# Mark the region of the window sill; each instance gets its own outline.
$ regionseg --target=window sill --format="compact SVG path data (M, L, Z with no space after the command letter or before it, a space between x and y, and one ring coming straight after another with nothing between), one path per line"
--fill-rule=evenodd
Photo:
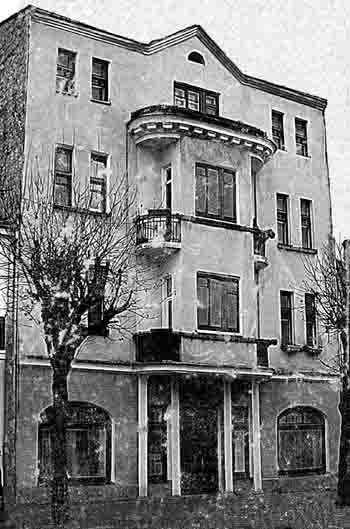
M89 214L99 216L105 216L107 217L111 214L107 212L99 212L101 211L85 208L79 208L75 206L68 206L60 204L54 204L54 209L56 209L68 212L73 213Z
M64 91L56 90L56 94L78 98L79 96L79 92L77 91Z
M107 101L95 99L94 98L90 98L90 101L94 103L103 104L101 105L111 106L111 100L105 100Z
M184 221L196 223L205 225L213 227L223 228L240 231L253 233L257 231L256 229L248 226L241 225L234 221L225 220L208 217L193 215L181 215L181 217Z
M303 350L303 346L302 345L290 344L281 344L281 350L287 353L291 354L300 352Z
M307 154L308 155L304 155L302 154L296 153L296 156L299 156L303 158L310 159L311 159L311 155Z
M302 253L314 255L317 254L317 249L313 248L305 248L282 243L278 243L277 245L278 249L282 250L291 251L299 253Z
M322 347L317 347L305 345L288 344L288 345L281 344L281 350L287 353L292 354L298 353L300 352L304 352L311 356L318 356L322 351Z

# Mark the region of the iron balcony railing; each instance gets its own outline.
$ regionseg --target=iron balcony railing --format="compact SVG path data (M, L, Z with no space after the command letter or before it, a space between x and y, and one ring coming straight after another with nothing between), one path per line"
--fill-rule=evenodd
M165 328L163 329L151 329L150 331L141 333L135 335L136 351L136 360L139 362L165 362L169 361L176 362L180 362L180 351L181 339L180 334Z
M138 216L136 220L136 240L137 244L150 243L162 243L164 242L181 243L181 220L179 216L171 214L170 210L164 209L149 210L147 215Z

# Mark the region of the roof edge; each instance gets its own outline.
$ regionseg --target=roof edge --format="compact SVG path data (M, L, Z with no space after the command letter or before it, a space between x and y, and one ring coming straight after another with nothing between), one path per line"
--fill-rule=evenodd
M72 31L81 35L147 55L151 55L169 47L179 44L193 37L197 37L213 54L217 59L238 81L247 86L305 105L309 106L321 111L325 110L327 106L327 100L321 97L245 74L226 54L200 25L193 25L177 31L164 37L146 43L118 35L109 31L97 28L93 26L32 5L28 5L1 22L0 26L15 17L28 12L34 20L59 29Z

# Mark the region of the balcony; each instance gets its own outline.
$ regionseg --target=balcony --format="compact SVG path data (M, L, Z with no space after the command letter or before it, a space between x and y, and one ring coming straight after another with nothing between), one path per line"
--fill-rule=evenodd
M141 215L136 218L136 244L140 249L149 251L151 253L160 253L166 251L171 253L181 248L181 218L177 215L172 215L169 209L154 209L148 211L147 215Z
M254 241L253 239L254 247L254 263L255 271L258 272L262 270L268 266L268 261L266 255L266 243L269 238L274 238L275 236L273 230L260 230L255 232L254 233Z
M267 162L275 152L277 148L274 142L268 138L265 132L255 127L244 123L219 116L209 115L196 111L175 106L165 105L156 105L141 109L131 114L131 118L128 124L128 129L136 144L153 149L163 149L173 142L177 141L184 136L188 136L210 140L214 139L232 146L248 150L263 163Z
M136 361L141 362L154 362L158 363L167 362L180 362L180 353L181 339L180 334L175 332L170 329L150 329L152 330L135 335L136 353Z

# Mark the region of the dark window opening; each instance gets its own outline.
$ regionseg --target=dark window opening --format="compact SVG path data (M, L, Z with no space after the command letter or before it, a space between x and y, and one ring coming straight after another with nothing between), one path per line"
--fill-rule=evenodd
M92 98L97 101L108 101L109 94L108 93L108 69L109 65L107 61L101 60L102 59L93 58L92 61Z
M71 482L86 483L109 483L111 476L111 421L107 413L102 408L85 402L71 402L67 403L66 434L67 466L68 477ZM41 415L41 423L39 427L39 482L44 482L52 479L53 467L52 457L54 428L53 429L54 415L53 408L49 407Z
M280 291L280 300L281 322L281 345L291 345L293 342L293 331L292 308L292 292Z
M235 172L227 169L201 164L196 164L196 215L204 216L208 217L236 222L236 177Z
M306 333L306 344L309 346L314 347L316 343L316 316L315 297L313 294L307 293L305 296L305 311Z
M166 208L170 210L171 210L172 206L172 167L170 166L165 169L165 192Z
M55 171L54 194L54 202L56 205L71 206L72 204L72 147L56 147L55 156Z
M197 280L198 310L197 309L198 325L198 329L218 330L232 332L239 332L239 283L238 279L232 278L225 278L202 273L197 273Z
M74 90L74 86L76 69L76 53L68 50L62 49L58 49L57 63L56 78L56 91L63 93L68 93Z
M205 61L203 55L198 52L194 51L188 55L188 61L189 61L203 65L205 65Z
M99 154L91 153L90 180L90 209L101 212L106 212L106 204L107 178L107 174L106 170L107 166L107 156Z
M219 114L219 94L196 87L181 83L174 82L174 104L177 106L204 113L204 114L217 115Z
M312 241L311 218L311 201L305 199L301 199L300 203L301 209L301 219L302 241L302 248L312 248Z
M272 132L273 140L276 144L279 150L280 149L284 149L285 145L284 144L284 135L283 118L283 114L279 112L272 110Z
M90 266L88 273L88 277L89 295L92 302L89 307L88 312L88 330L89 334L105 334L106 329L102 328L104 313L104 299L105 289L108 273L108 264L103 265L95 262L95 264Z
M277 194L277 223L278 241L283 244L287 245L289 240L288 225L288 195Z
M294 475L325 472L325 423L323 415L318 411L314 409L306 407L296 407L283 412L278 419L278 452L279 470L280 474Z
M4 316L3 316L1 317L0 318L0 350L4 350L6 345L5 334L5 321L6 321Z
M308 152L307 129L307 122L303 120L296 118L295 119L295 127L296 149L296 154L304 156L308 156Z

